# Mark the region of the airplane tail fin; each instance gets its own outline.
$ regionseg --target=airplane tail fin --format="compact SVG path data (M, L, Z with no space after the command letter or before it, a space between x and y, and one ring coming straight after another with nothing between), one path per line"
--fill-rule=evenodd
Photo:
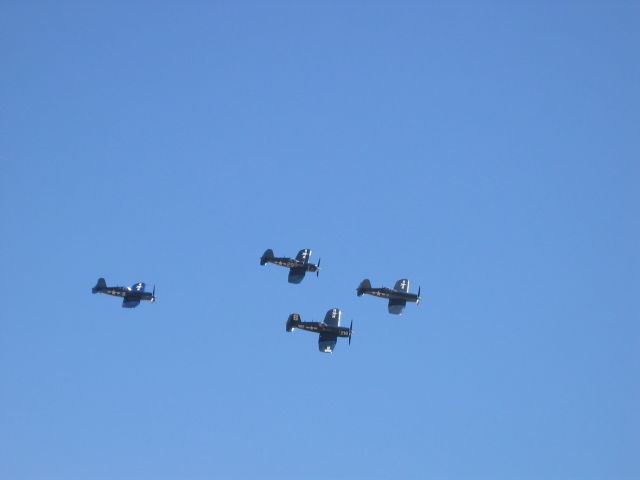
M371 288L371 284L369 279L364 279L360 284L358 288L357 289L357 294L358 296L362 296L366 290Z
M264 265L268 262L267 261L275 257L272 249L267 249L263 254L260 260L260 265Z
M289 332L293 331L293 330L300 322L300 315L296 313L291 313L293 314L290 314L287 320L286 327L286 331Z
M98 279L97 283L94 288L93 286L92 293L96 294L99 290L107 288L107 285L105 279L101 277L101 278Z

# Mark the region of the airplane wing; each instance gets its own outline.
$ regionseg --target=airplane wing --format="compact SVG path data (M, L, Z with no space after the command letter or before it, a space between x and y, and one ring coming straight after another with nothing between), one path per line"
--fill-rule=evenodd
M296 260L300 261L306 264L307 263L309 262L309 259L312 253L313 252L309 249L301 249L296 256Z
M394 289L400 291L407 293L409 290L409 283L410 283L408 279L399 279L395 284Z
M341 316L342 313L340 309L336 308L331 308L333 309L328 310L324 318L324 323L329 326L338 327L340 326Z
M406 304L406 300L402 299L397 299L391 298L390 300L389 298L388 308L388 312L392 314L400 315L404 311Z
M318 340L319 350L322 352L328 353L332 353L333 349L334 349L337 342L337 336L334 334L323 333L319 335L319 342Z
M126 296L123 300L122 307L125 308L133 308L137 307L140 303L140 299L127 299Z
M290 283L297 284L301 282L304 278L305 277L306 269L303 267L291 267L288 276L288 282Z

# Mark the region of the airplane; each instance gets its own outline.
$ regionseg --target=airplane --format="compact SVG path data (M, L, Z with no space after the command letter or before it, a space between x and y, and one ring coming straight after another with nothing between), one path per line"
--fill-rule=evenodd
M291 332L296 328L319 333L319 338L318 343L320 352L331 353L337 342L337 337L348 337L350 346L351 341L353 320L349 328L339 326L342 313L340 309L333 308L327 311L323 322L303 322L298 313L292 313L288 318L286 325L286 331Z
M123 297L122 308L134 308L138 306L141 300L146 300L153 303L156 299L155 294L155 285L152 292L145 292L145 283L140 282L128 287L108 287L104 278L99 278L95 287L92 288L92 294L101 293L119 297Z
M311 249L304 249L299 251L295 259L293 259L286 257L275 257L272 249L267 249L260 259L260 265L264 265L270 263L289 268L288 281L289 283L298 284L304 279L306 272L314 272L319 276L320 264L320 259L316 265L308 261L312 253Z
M407 301L419 304L420 300L420 287L417 294L409 293L409 279L401 279L396 282L393 289L384 287L378 288L372 288L371 284L369 279L364 279L357 288L357 295L360 296L366 294L389 299L388 308L389 313L400 315L404 310Z

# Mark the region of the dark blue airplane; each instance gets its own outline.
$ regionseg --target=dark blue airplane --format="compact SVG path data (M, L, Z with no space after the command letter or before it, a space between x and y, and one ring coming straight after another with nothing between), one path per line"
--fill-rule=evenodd
M360 296L366 294L389 299L388 308L389 313L398 315L403 313L407 301L419 304L420 300L420 287L417 294L409 293L409 279L401 279L396 282L393 289L384 287L376 288L372 288L369 279L364 279L357 288L357 295Z
M352 333L352 321L349 328L341 327L340 323L342 312L339 308L334 308L327 311L323 322L303 322L298 313L292 313L288 318L286 325L286 331L290 332L297 328L313 332L319 333L319 339L318 344L320 352L332 353L337 341L337 337L348 337L350 346Z
M275 257L272 249L267 249L260 259L260 265L264 265L270 263L289 268L288 281L290 283L298 284L304 279L306 272L314 272L319 276L320 264L320 259L317 265L309 262L309 259L312 253L311 249L304 249L299 251L295 259L293 259L286 257Z
M108 287L104 278L99 278L95 287L92 288L92 294L101 293L119 297L123 297L122 308L134 308L138 306L141 300L146 300L153 303L156 299L155 294L155 285L152 292L145 292L145 283L140 282L135 284L130 287Z

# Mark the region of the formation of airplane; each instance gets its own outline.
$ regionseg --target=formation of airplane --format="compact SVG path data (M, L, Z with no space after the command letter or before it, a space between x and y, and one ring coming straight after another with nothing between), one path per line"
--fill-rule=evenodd
M128 287L122 287L118 286L112 287L108 287L104 278L99 278L95 287L92 288L92 294L101 293L124 298L123 299L122 306L124 308L134 308L138 306L141 300L155 302L155 285L152 292L145 291L145 283L140 282Z
M311 321L307 322L301 320L300 314L296 313L289 314L286 324L286 332L292 332L295 328L319 334L318 345L320 351L326 353L332 353L337 343L337 338L348 338L349 346L351 343L353 320L348 328L341 326L342 311L335 307L327 311L322 322ZM421 299L419 287L417 294L409 292L410 281L404 277L396 282L394 288L378 287L372 287L370 279L364 279L359 285L356 291L358 297L365 294L388 299L388 313L399 315L403 313L407 302L419 303ZM310 262L312 251L306 248L299 251L295 258L281 257L276 257L271 249L267 249L260 258L260 266L269 263L289 268L288 283L298 284L303 280L307 272L319 274L320 266L320 259L316 265ZM101 293L113 296L122 297L122 308L136 308L142 300L155 302L155 285L151 293L145 290L145 283L140 282L128 287L114 286L108 287L104 278L99 278L96 284L92 289L92 294Z
M326 353L332 353L339 337L348 338L349 346L351 341L353 321L348 328L340 326L342 311L338 308L331 308L325 315L323 322L304 322L298 313L293 313L289 315L286 325L286 331L291 332L296 328L309 331L314 332L319 334L318 346L320 351Z
M264 266L265 264L270 263L288 268L289 268L288 281L289 283L298 284L303 280L307 272L314 272L319 276L320 264L320 259L317 264L310 263L309 259L312 253L311 249L304 249L300 250L294 259L286 257L275 257L272 249L267 249L260 259L260 265Z
M407 302L414 302L419 305L420 299L420 287L417 294L409 293L409 285L410 283L408 279L401 279L396 282L393 289L384 287L374 288L372 287L369 279L364 279L357 288L357 295L360 296L366 294L382 298L389 299L388 306L389 313L399 315L404 311Z

